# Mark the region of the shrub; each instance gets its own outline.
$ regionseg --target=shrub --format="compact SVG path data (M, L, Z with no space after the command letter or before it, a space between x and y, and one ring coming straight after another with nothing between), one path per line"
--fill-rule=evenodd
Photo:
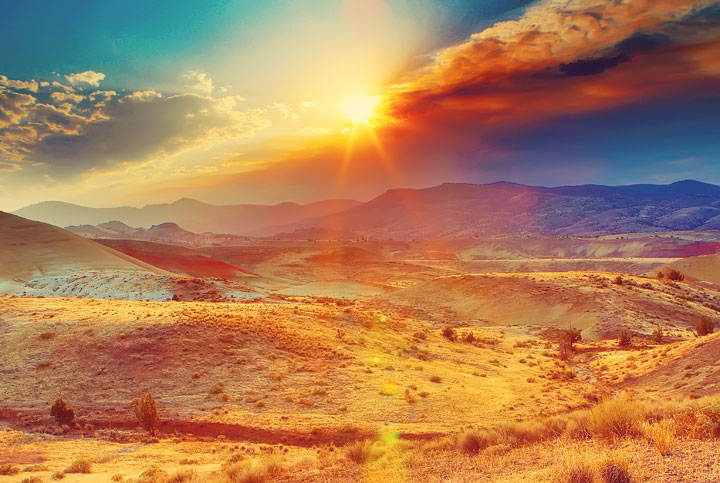
M656 326L652 333L652 337L654 341L658 344L659 344L663 343L664 339L664 332L661 326Z
M438 376L432 376L430 379L430 381L434 383L438 383L438 384L442 382L441 378Z
M716 326L716 323L707 317L702 317L695 321L693 325L694 330L693 331L697 338L698 337L708 335L713 333Z
M16 466L9 463L1 465L0 466L0 475L7 476L15 475L19 473L20 472L20 468Z
M463 452L469 454L477 454L481 451L490 446L499 443L499 437L497 433L486 429L481 428L467 430L459 435L457 444L459 449Z
M259 460L247 459L228 467L224 470L228 481L234 483L252 483L270 481L275 481L281 478L287 471L286 467L278 458L270 458Z
M133 401L132 408L134 414L139 424L152 435L155 435L159 424L160 419L155 399L149 391L148 393Z
M633 480L630 474L629 469L630 458L625 453L615 452L605 457L605 460L600 462L599 469L601 480L605 483L631 483Z
M638 423L644 418L644 412L642 406L637 402L625 397L621 397L614 399L608 399L603 401L588 411L585 423L586 427L589 433L594 436L613 436L624 437L633 435L637 430Z
M623 278L619 275L614 279L613 278L612 283L616 285L622 285L624 282Z
M631 345L632 337L632 336L631 332L625 329L623 329L619 332L618 337L618 345L621 347L626 347Z
M677 270L676 269L668 268L665 272L665 278L669 280L676 281L683 281L685 277L684 274Z
M70 425L73 421L75 416L74 409L68 407L66 402L61 398L57 398L51 407L50 415L54 417L55 421L60 425Z
M457 340L457 335L455 329L451 327L447 327L443 330L442 335L447 339L453 342Z
M558 334L558 347L560 359L567 360L571 357L573 350L573 344L578 341L582 340L581 331L571 327L566 329L561 329Z
M21 483L43 483L43 481L40 477L34 476L30 477L28 477L21 480Z
M466 332L464 335L463 340L464 342L472 344L475 340L475 337L473 333L471 332Z
M85 459L79 459L72 462L64 471L64 473L76 473L87 474L92 473L92 464L89 460Z
M62 471L57 471L53 473L51 477L55 480L60 480L65 478L66 476L64 472Z
M554 470L552 476L552 480L558 483L592 483L595 481L594 474L594 470L588 458L573 450L564 450L559 461Z
M346 457L352 461L359 464L364 464L379 459L384 455L387 448L385 444L380 442L375 442L371 440L366 440L364 441L359 441L348 446L345 451Z

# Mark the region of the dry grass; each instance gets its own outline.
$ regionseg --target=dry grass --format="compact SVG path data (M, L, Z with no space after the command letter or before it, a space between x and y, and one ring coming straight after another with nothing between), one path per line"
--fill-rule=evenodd
M655 448L659 451L662 456L666 456L672 453L672 451L675 446L675 423L671 420L666 419L656 423L644 422L642 425L642 432L646 439L654 444Z
M573 447L560 448L558 460L551 470L550 479L557 483L593 483L597 481L608 483L629 483L633 481L630 471L630 457L626 452L619 450L611 451L595 448L583 451Z
M231 465L225 469L224 474L228 482L235 483L259 483L271 481L275 481L285 475L288 471L287 467L281 459L277 457L267 457L260 459L247 459Z
M87 474L92 473L92 464L89 460L85 459L79 459L74 461L66 468L65 467L64 473L70 474L73 473Z

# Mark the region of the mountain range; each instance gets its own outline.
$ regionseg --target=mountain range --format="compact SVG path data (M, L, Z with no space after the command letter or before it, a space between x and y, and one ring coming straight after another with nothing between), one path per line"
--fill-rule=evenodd
M504 182L481 185L448 183L425 189L392 189L365 203L348 200L332 200L304 205L289 203L271 206L257 205L215 206L187 199L164 205L150 205L143 208L120 208L96 209L56 202L39 203L16 211L18 215L59 225L101 223L114 220L137 226L174 222L189 230L253 236L278 235L290 239L293 233L304 239L308 233L341 233L368 238L408 240L448 237L515 236L545 235L550 236L591 236L611 234L687 230L720 230L720 186L690 180L664 185L643 184L622 186L584 185L547 188Z

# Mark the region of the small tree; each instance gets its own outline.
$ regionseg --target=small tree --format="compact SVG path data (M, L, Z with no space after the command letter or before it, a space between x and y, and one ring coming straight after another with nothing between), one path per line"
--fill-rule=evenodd
M73 421L75 416L74 409L70 408L64 400L60 397L55 400L55 401L51 407L50 414L55 420L59 425L70 425Z
M150 391L148 393L133 401L132 408L134 414L139 424L152 435L155 435L159 424L160 418L158 413L157 404Z
M653 331L652 336L653 340L658 344L659 344L663 343L664 339L664 332L661 326L657 325Z
M558 348L560 359L567 360L571 358L573 351L573 344L578 341L582 340L581 331L574 328L570 327L566 329L560 329L558 333Z
M713 333L716 326L716 323L707 317L702 317L695 321L693 325L696 337L708 335Z
M622 347L626 347L631 345L632 337L632 335L630 331L623 329L619 332L618 337L618 345Z
M614 279L613 278L612 283L618 285L622 285L624 281L622 277L619 275Z

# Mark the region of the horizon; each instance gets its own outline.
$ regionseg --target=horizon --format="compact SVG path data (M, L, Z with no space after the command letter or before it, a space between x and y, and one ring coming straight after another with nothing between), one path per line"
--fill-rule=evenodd
M14 210L52 198L80 205L146 205L186 197L214 204L275 204L291 200L301 204L326 199L366 200L399 186L415 189L451 182L486 184L497 180L543 186L591 184L614 185L657 183L692 178L720 184L717 162L720 150L715 127L720 124L720 6L711 0L661 0L649 8L631 3L598 5L592 2L518 1L353 0L298 3L268 2L261 5L216 0L199 6L188 1L143 5L143 17L133 14L142 3L77 5L74 9L39 1L49 15L37 19L34 1L6 6L0 38L18 48L0 53L0 106L0 209Z
M639 186L669 186L681 183L690 182L720 187L719 183L711 183L694 179L681 179L664 183L640 183L613 185L606 185L591 183L586 183L574 185L558 185L554 186L542 185L529 185L505 180L501 180L484 183L444 182L434 185L417 188L409 188L401 187L389 188L365 200L346 198L319 199L302 203L292 200L288 200L270 204L242 203L215 204L194 198L185 197L176 199L172 201L135 205L96 206L82 205L62 200L45 200L11 210L0 210L11 214L27 208L46 203L59 203L73 205L78 207L96 209L129 208L140 209L151 206L160 205L172 205L184 200L193 201L212 206L220 207L225 206L277 206L285 204L292 204L304 206L331 201L353 201L363 204L373 200L391 191L400 190L427 190L446 185L458 185L487 186L506 183L532 188L551 189L573 187L583 187L587 186L615 188Z

